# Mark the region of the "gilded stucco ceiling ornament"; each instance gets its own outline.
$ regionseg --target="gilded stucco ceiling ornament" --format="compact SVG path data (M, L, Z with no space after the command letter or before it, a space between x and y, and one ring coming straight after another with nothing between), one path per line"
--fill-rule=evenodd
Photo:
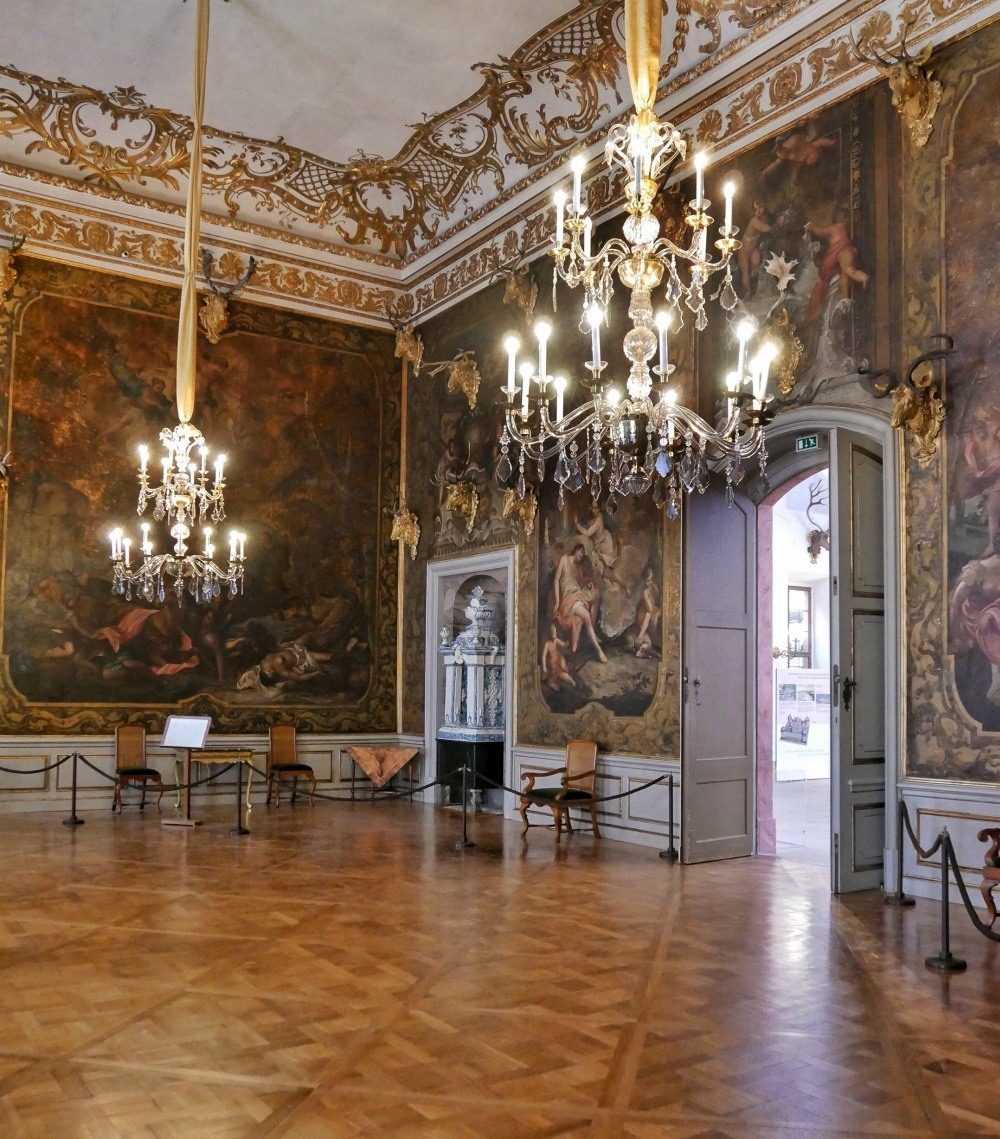
M537 498L533 490L527 489L524 498L519 497L517 490L512 487L505 490L502 505L502 517L506 520L517 520L523 525L525 537L529 538L533 535L538 507Z
M447 391L451 393L462 393L468 401L470 410L475 410L481 378L478 366L470 350L460 350L453 360L423 364L424 368L431 377L435 377L443 372L447 373Z
M873 65L887 79L892 95L892 104L900 114L911 144L918 148L925 146L933 128L933 121L943 94L943 86L925 66L934 48L928 43L915 57L909 54L905 39L918 18L912 14L904 21L897 41L889 45L887 38L893 28L887 13L878 12L864 22L859 39L851 35L851 45L857 59Z
M2 305L11 294L16 283L18 274L15 262L15 256L24 243L26 237L22 234L6 235L0 237L0 305Z

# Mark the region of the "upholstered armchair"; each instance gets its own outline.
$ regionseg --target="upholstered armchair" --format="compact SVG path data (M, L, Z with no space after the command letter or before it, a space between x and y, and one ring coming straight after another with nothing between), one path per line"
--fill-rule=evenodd
M561 838L563 819L569 832L573 830L570 809L588 807L595 838L600 838L595 804L597 744L584 738L567 742L566 765L560 768L524 773L521 777L525 784L521 794L520 811L523 822L522 838L530 826L527 810L533 805L549 808L553 814L557 845ZM539 777L562 775L559 786L536 787L535 782Z

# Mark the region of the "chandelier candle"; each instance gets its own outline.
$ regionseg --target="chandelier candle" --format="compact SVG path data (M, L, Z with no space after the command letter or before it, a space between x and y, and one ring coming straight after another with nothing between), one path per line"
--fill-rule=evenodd
M689 235L675 240L664 235L652 207L660 187L689 155L681 132L653 112L661 18L661 0L625 0L626 28L650 30L649 51L628 62L636 108L628 123L611 126L604 153L607 166L624 175L626 198L622 234L597 245L592 219L585 216L583 155L573 157L571 208L564 187L556 191L555 244L551 251L556 280L582 292L581 332L590 334L592 359L583 366L590 375L585 385L555 384L555 416L550 418L546 350L551 328L544 322L535 326L538 341L537 400L529 399L530 364L517 402L513 375L518 347L508 339L507 407L495 474L501 486L528 493L527 464L544 480L551 461L561 503L566 492L588 486L595 501L649 493L671 518L677 515L681 493L706 487L710 464L725 471L730 502L746 462L757 462L759 487L767 488L765 430L774 410L766 389L775 349L755 343L755 369L748 373L749 341L758 339L755 325L747 319L737 326L738 360L735 373L725 374L726 422L710 423L664 388L676 368L669 363L668 331L682 329L687 309L698 332L708 327L708 296L718 297L726 337L732 335L727 317L739 304L732 281L733 256L741 246L733 223L735 184L724 184L724 224L716 229L705 194L706 151L694 155L695 194L683 214ZM617 283L628 292L628 324L620 339L624 360L607 363L601 359L600 325L607 313ZM662 297L663 309L653 314Z

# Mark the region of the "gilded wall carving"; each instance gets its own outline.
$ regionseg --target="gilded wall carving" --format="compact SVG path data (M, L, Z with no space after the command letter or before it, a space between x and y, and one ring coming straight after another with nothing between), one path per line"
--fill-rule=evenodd
M17 472L6 506L3 559L3 654L0 672L0 722L6 732L106 732L120 722L142 722L154 728L171 709L206 711L220 730L255 731L289 717L305 729L340 731L392 730L397 555L381 505L390 501L398 464L398 390L390 336L234 303L230 328L215 346L199 344L197 420L214 446L230 454L229 512L249 537L246 592L208 607L172 602L153 608L111 594L107 527L135 516L135 450L175 418L172 398L177 293L157 286L23 259L23 272L0 318L0 369Z
M943 447L930 463L923 466L907 438L907 550L906 603L908 662L907 711L907 771L915 776L997 782L1000 778L1000 658L995 633L1000 581L995 575L1000 547L997 470L1000 459L1000 386L996 374L1000 351L990 290L1000 235L992 198L982 190L993 183L1000 161L995 109L1000 98L1000 26L994 25L934 56L935 71L945 87L932 135L924 148L907 147L902 175L904 190L904 279L906 283L905 356L914 358L940 330L954 335L956 353L948 362L944 393L948 410Z

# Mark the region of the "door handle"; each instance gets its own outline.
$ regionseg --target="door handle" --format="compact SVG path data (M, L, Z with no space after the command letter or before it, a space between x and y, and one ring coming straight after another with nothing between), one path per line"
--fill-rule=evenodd
M832 698L834 707L839 707L840 683L840 672L839 665L835 665L833 669L832 678Z
M849 676L844 678L843 685L843 706L845 711L849 710L851 703L853 690L857 685Z
M702 683L700 677L695 677L693 682L695 697L695 705L700 707L700 688Z
M689 673L687 667L683 668L682 685L682 700L685 705L688 701L689 687Z

